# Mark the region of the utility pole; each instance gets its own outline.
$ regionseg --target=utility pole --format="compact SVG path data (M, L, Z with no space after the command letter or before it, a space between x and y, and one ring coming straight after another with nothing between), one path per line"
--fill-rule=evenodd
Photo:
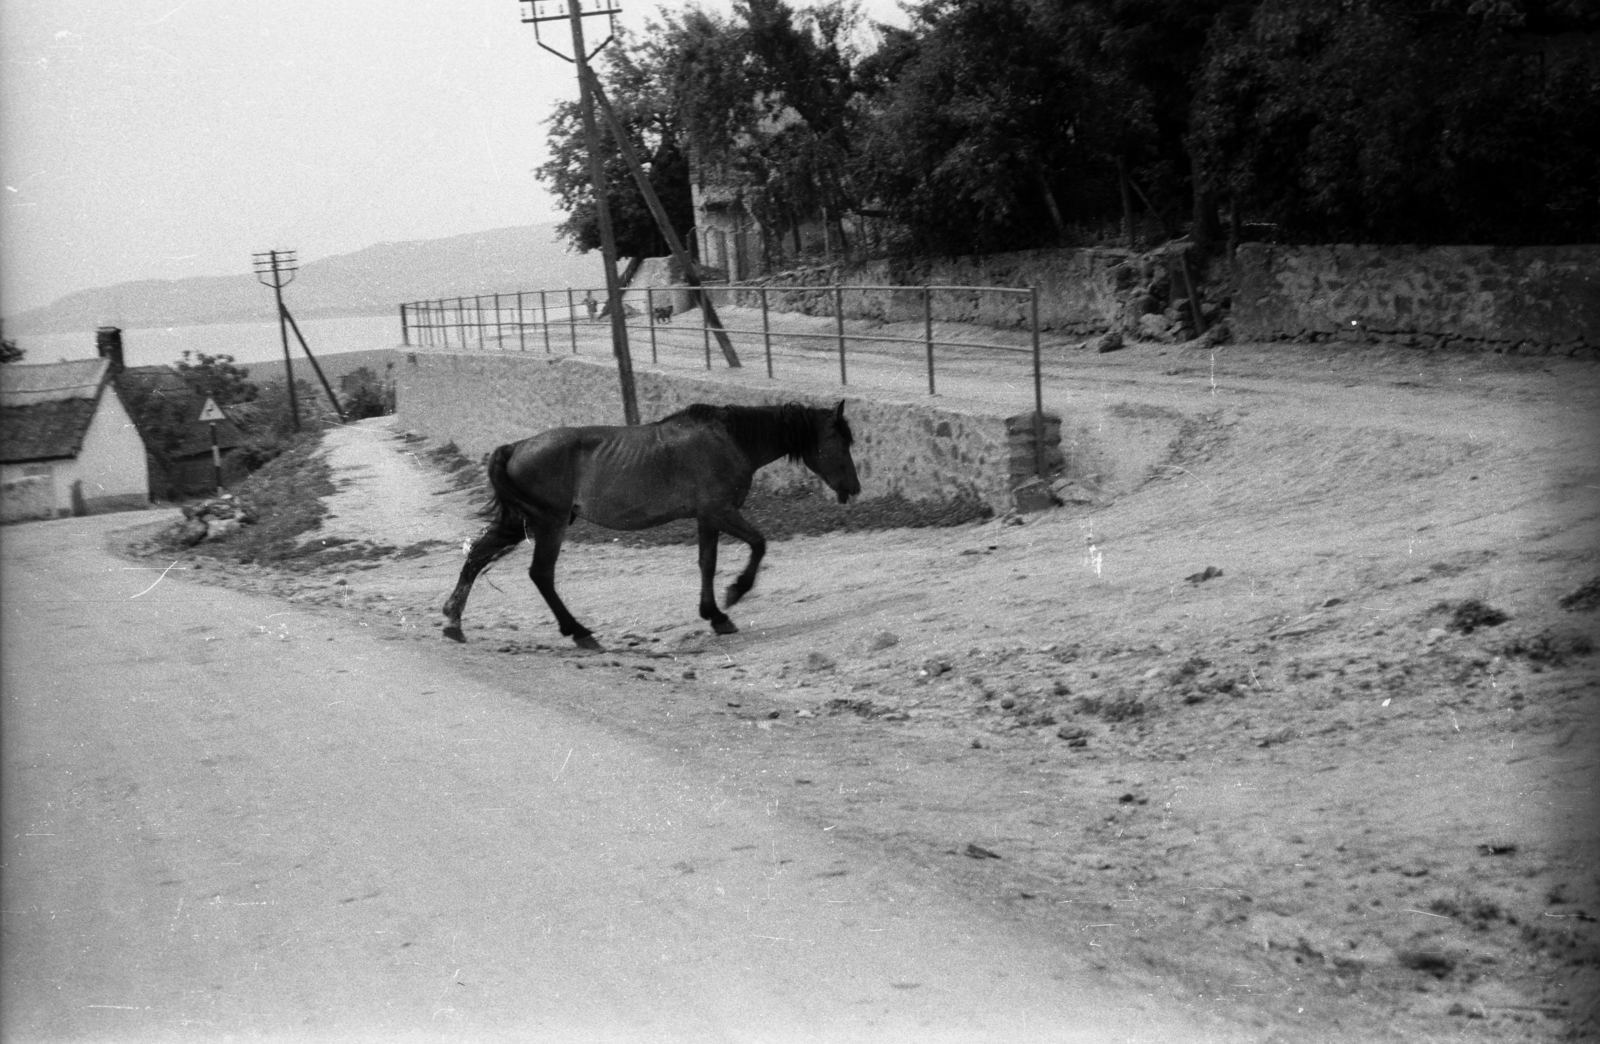
M614 231L607 195L607 186L590 82L589 60L615 37L617 15L621 11L616 0L587 0L589 10L583 10L586 0L519 0L529 8L521 21L533 24L538 46L577 66L580 94L580 112L585 134L591 180L600 231L614 354L617 361L625 422L636 426L640 421L618 271ZM563 19L569 22L573 55L569 56L546 44L539 35L539 24ZM591 16L607 16L609 29L607 37L591 52L585 45L582 19Z
M686 282L696 289L706 326L713 331L730 368L739 368L741 363L707 293L702 288L696 264L689 256L625 133L624 128L592 70L585 66L583 70L590 82L590 91L606 119L624 159L674 258L685 275Z
M258 280L274 288L284 353L291 406L296 431L301 430L300 419L287 334L290 327L302 347L341 423L347 419L337 397L293 317L283 302L282 288L292 282L298 263L294 251L273 251L253 254Z
M285 311L282 298L282 288L293 281L298 265L295 250L271 250L253 255L254 267L258 281L274 289L287 378L289 398L295 431L301 431L301 424L289 345Z

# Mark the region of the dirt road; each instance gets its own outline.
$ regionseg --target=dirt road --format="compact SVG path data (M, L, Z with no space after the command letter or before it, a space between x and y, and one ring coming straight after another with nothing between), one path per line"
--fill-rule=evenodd
M130 518L106 516L8 528L4 535L4 1037L7 1041L360 1040L760 1041L807 1040L1224 1040L1207 1021L1097 981L1085 960L1017 935L859 844L790 821L705 766L546 706L538 694L554 689L581 703L609 687L601 673L575 676L560 662L496 679L394 638L380 625L191 582L187 565L138 567L105 552L106 533Z
M481 579L466 612L467 647L442 642L437 612L476 525L470 496L426 468L419 444L368 426L331 434L327 456L344 487L320 536L352 541L286 568L232 565L203 554L181 559L221 583L282 598L326 621L354 621L471 677L673 753L784 820L879 852L945 895L978 903L1050 952L1084 959L1114 982L1215 1015L1241 1040L1551 1040L1596 1033L1600 848L1594 843L1600 707L1594 656L1600 568L1600 387L1594 364L1344 347L1234 346L1210 354L1143 346L1086 362L1051 403L1072 422L1074 401L1095 400L1116 438L1104 439L1108 480L1065 509L954 529L840 534L775 543L755 592L737 608L741 634L718 639L695 618L692 548L570 544L557 571L565 601L609 646L603 655L580 654L560 639L516 559Z

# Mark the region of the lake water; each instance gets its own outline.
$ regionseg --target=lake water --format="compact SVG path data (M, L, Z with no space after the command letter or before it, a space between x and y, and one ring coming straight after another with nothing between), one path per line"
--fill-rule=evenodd
M124 360L127 366L168 365L177 362L185 351L232 355L239 364L270 362L284 358L278 323L260 323L123 329ZM312 352L319 356L354 351L397 348L403 343L398 315L392 316L296 320ZM27 354L24 363L43 363L94 357L97 349L93 330L77 333L19 336L14 339ZM291 328L289 335L290 350L297 361L305 358Z

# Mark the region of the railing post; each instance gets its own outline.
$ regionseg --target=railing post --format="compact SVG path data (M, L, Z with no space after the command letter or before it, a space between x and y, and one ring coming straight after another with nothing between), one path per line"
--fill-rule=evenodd
M407 305L403 303L400 306L400 316L402 327L402 332L403 346L410 346L410 330L407 318Z
M1035 473L1037 478L1044 478L1043 421L1042 383L1039 314L1039 293L1037 285L1030 287L1030 302L1034 390L1035 396L1034 435Z
M773 366L768 304L767 286L761 286L760 291L760 297L762 313L763 335L767 374L770 380L773 376Z
M647 287L647 306L652 362L654 364L658 363L656 332L655 326L656 322L655 310L653 302L653 287Z
M710 325L707 319L703 308L701 317L704 345L705 368L709 371L711 367L710 332ZM700 293L702 302L710 301L706 291L702 286Z
M523 292L519 291L516 296L516 304L517 324L519 336L519 351L526 352L525 335L525 323L523 299Z
M546 293L542 288L540 292L541 322L545 351L549 355L552 350L551 346Z
M835 284L834 290L837 335L838 339L841 385L847 384L846 361L846 350L842 301L842 286Z
M924 301L925 339L929 396L936 395L935 386L934 352L932 324L931 291L932 286L924 285Z
M467 324L465 312L464 297L457 297L456 303L458 327L461 338L461 346L464 351L468 347L467 330Z
M501 315L501 294L497 292L493 296L495 315L495 320L497 347L503 350L504 346L503 327Z
M572 353L577 354L578 350L577 346L576 329L575 302L573 288L568 286L567 291L567 296L569 315L569 329Z

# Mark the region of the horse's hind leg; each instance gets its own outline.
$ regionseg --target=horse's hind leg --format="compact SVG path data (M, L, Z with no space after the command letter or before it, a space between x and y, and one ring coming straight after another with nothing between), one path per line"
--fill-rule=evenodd
M555 564L560 552L565 530L564 524L536 528L532 534L535 546L529 576L556 618L561 634L572 638L579 647L596 650L601 648L589 629L578 622L566 607L555 590L554 579Z
M726 589L725 606L732 607L752 588L766 551L766 539L736 511L728 511L717 519L718 528L744 541L749 545L751 553L746 567Z
M461 627L461 616L473 583L484 568L513 549L524 538L521 529L512 522L497 522L488 527L471 545L456 586L443 608L446 619L443 635L460 643L466 640Z
M735 634L739 628L717 607L714 595L714 580L717 560L719 528L713 523L702 518L698 524L699 562L702 580L699 609L699 615L710 622L715 632L719 634Z

